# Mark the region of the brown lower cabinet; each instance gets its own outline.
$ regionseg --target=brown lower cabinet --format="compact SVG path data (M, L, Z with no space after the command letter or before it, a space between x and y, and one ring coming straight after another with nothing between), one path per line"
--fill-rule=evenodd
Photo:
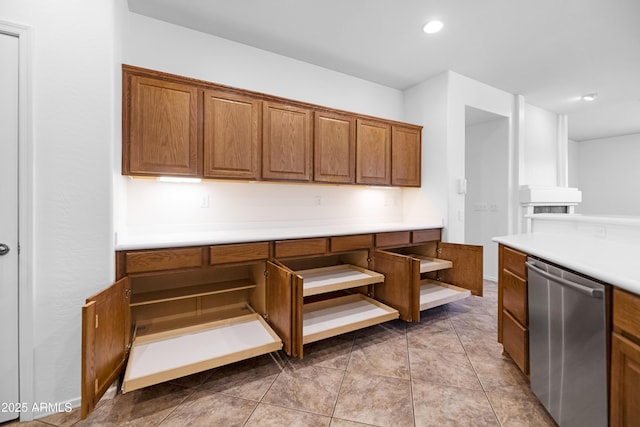
M611 382L610 405L610 426L636 426L640 418L640 324L638 320L640 316L640 297L620 289L614 287L613 296L613 331L611 339Z
M116 283L86 300L82 310L82 419L89 414L112 383L121 377L123 393L281 349L289 355L302 358L305 344L398 318L418 322L422 310L459 299L471 294L482 295L482 247L440 243L440 228L392 233L368 234L194 247L116 251Z
M373 269L385 275L385 282L375 288L376 299L397 309L400 313L400 318L406 321L420 321L420 311L465 298L471 294L481 296L483 292L483 250L481 246L446 243L440 241L440 230L429 230L429 232L419 231L392 233L383 233L376 235L376 241L390 247L376 249L373 255Z
M502 343L504 352L508 354L525 375L529 375L529 352L527 271L526 264L527 254L504 245L499 244L498 308L498 342Z

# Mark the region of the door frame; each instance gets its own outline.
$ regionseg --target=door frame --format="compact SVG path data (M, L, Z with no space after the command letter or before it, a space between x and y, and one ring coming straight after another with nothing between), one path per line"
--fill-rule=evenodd
M33 299L33 159L32 132L32 112L30 98L31 76L29 59L31 55L30 34L31 30L28 26L0 20L0 32L17 37L19 42L18 134L18 237L19 241L18 294L18 303L19 311L18 322L19 397L21 403L26 403L30 409L33 405L34 393L33 351L33 307L31 303ZM33 419L33 414L29 411L20 413L20 421L29 421Z

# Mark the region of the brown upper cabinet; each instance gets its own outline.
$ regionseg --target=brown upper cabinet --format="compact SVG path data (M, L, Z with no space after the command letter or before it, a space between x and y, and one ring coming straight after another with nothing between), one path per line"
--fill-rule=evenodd
M181 176L198 176L198 131L197 127L198 97L197 87L164 79L126 74L123 78L123 173L134 175L150 175L167 174Z
M369 120L357 119L357 127L356 182L360 184L387 185L391 184L391 125L384 122Z
M169 176L217 179L286 181L372 185L421 186L421 127L338 110L146 69L123 65L123 133L122 174L136 176Z
M337 183L355 183L356 132L356 119L352 116L329 112L315 111L314 158L314 181Z
M312 174L311 168L312 156L312 110L288 104L264 101L263 106L263 146L262 177L265 179L307 181L311 180Z
M392 130L391 184L395 186L406 186L419 187L421 184L421 129L416 127L406 127L393 125Z
M259 166L260 148L260 127L261 101L254 97L218 90L205 90L203 110L204 114L204 142L203 146L204 154L204 176L210 178L233 178L257 180L260 176Z

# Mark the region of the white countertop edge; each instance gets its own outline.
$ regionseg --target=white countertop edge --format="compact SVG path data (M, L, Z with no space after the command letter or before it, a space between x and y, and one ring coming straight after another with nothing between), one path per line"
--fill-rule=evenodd
M319 225L273 228L264 228L233 230L197 231L163 233L164 232L134 234L116 233L115 250L132 250L211 245L268 241L337 236L398 231L405 231L442 228L442 224L418 224L390 223L388 224L338 225Z
M527 233L514 235L493 237L493 241L544 259L569 269L634 293L640 295L640 274L632 262L640 258L640 245L635 245L616 242L609 242L600 239L577 236L570 236L541 233ZM597 254L588 252L597 248Z
M621 216L593 215L573 214L545 213L543 214L528 214L524 216L527 218L536 220L549 221L583 222L588 223L635 226L640 227L640 217L636 216Z

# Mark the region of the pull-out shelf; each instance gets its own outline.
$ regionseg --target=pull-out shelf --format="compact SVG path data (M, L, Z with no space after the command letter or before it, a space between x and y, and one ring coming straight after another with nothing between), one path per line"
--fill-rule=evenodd
M155 384L278 350L282 348L282 342L257 312L243 316L136 337L133 341L122 386L124 393Z
M429 272L452 268L453 264L451 261L419 255L412 254L411 256L420 259L420 273L424 273Z
M380 283L384 281L384 275L356 266L348 264L341 264L332 266L296 271L296 274L302 277L304 281L303 294L305 297L329 292L357 287L376 283Z
M366 296L358 293L341 297L305 304L303 318L303 344L309 343L356 330L388 321L399 317L398 311Z
M449 284L430 279L424 279L420 281L420 311L432 308L452 302L466 298L472 294L469 290Z

